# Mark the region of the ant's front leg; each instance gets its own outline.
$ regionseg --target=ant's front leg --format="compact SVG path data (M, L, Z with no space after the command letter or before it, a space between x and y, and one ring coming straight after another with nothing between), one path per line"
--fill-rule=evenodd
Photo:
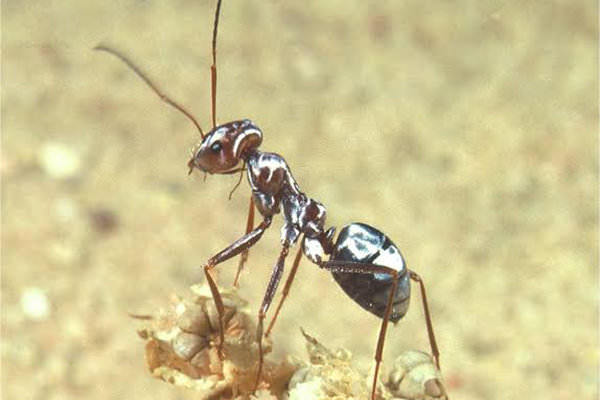
M211 291L219 317L220 337L220 342L218 350L219 355L222 359L223 355L222 350L224 342L224 305L215 281L210 272L215 266L247 250L252 246L260 239L267 228L271 225L272 217L266 217L257 228L249 232L209 259L204 268L205 275Z

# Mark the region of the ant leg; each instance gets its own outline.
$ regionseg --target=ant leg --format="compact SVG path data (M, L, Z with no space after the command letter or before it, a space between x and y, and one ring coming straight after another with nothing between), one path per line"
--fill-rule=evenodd
M247 262L249 250L247 249L242 252L238 266L238 268L233 284L233 286L237 288L239 285L239 280L241 272L246 262ZM255 210L253 197L251 194L250 198L248 214L247 221L246 230L246 234L252 231L254 222L254 216Z
M224 342L224 325L223 321L224 313L224 305L214 278L210 272L217 265L235 256L248 249L258 241L262 236L265 230L271 225L272 217L266 217L257 228L246 234L212 257L208 261L204 268L205 275L210 289L219 315L220 341L218 352L221 357L223 356L222 349Z
M419 284L421 293L422 304L424 311L426 322L429 340L433 357L436 365L437 369L441 371L439 361L439 351L435 337L431 318L428 304L427 299L425 287L424 283L422 279L415 271L409 270L410 278Z
M301 259L302 254L302 246L300 246L298 250L291 269L288 277L284 286L278 305L266 331L265 335L267 338L270 334L272 329L281 309L282 305L284 301L287 297L289 293L290 288L292 284Z
M394 269L376 264L346 261L330 261L320 263L319 266L332 272L371 274L381 273L389 275L393 278L393 285L388 300L379 334L375 355L375 367L371 395L371 400L376 400L376 388L378 379L378 375L381 363L386 332L393 305L394 298L398 285L399 280L402 276Z
M282 276L283 275L285 259L289 251L289 243L284 243L277 261L273 269L258 315L256 338L258 345L259 360L254 390L256 391L260 382L262 372L263 360L263 351L262 347L263 331L263 323L267 312L273 299Z

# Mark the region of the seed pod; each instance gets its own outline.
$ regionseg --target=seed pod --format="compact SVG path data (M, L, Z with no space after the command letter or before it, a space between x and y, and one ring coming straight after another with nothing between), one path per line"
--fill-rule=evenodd
M428 354L418 351L406 351L394 360L394 366L388 378L386 386L395 396L411 399L442 399L446 398L446 394L441 375Z
M177 319L177 324L182 331L202 336L206 336L210 334L210 326L207 314L202 306L194 303L186 303L182 314Z
M173 340L171 344L174 352L177 356L187 361L192 359L198 352L207 346L207 342L206 338L198 335L185 332L180 332Z
M200 398L216 398L225 392L247 395L254 390L258 352L256 336L255 316L250 316L243 308L247 303L238 297L235 291L222 291L221 296L224 307L224 344L220 346L221 342L218 313L209 287L191 287L194 294L192 298L183 299L177 296L168 308L161 310L156 317L139 319L144 325L139 335L147 342L146 349L147 363L154 377L178 386L192 388L200 393ZM296 367L289 363L275 363L265 358L262 377L259 388L266 389L256 391L257 396L262 392L261 398L279 398L286 388L289 378ZM268 353L272 347L269 339L263 339L263 354Z

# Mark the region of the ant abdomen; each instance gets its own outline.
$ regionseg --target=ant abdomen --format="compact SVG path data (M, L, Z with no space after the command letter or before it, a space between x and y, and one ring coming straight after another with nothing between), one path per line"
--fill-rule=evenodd
M387 306L394 283L394 275L391 270L396 271L398 276L398 285L393 300L392 309L389 318L392 322L398 322L406 313L409 305L410 291L410 277L403 258L395 244L383 233L374 227L361 223L352 223L343 227L340 231L329 260L338 263L345 261L349 262L348 266L355 265L354 272L346 272L332 271L335 280L350 297L363 308L379 317L384 318ZM384 267L381 272L373 272L373 265ZM384 272L387 268L391 272Z

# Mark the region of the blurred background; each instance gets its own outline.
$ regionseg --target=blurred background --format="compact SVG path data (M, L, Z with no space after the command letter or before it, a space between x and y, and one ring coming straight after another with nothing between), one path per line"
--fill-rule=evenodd
M388 233L426 283L447 386L454 399L593 399L598 397L598 96L597 3L590 1L319 1L304 2L224 0L218 43L218 122L250 117L264 130L263 150L283 154L304 191L328 207L328 224L338 226L354 221L366 222ZM192 110L206 130L210 128L210 44L215 1L2 1L2 397L8 399L119 399L132 398L193 399L195 394L152 379L144 366L143 345L127 312L150 313L204 278L200 267L209 257L243 234L249 194L245 179L230 201L226 200L238 176L187 176L186 161L199 135L186 118L160 101L122 62L91 49L100 42L118 48L138 63L166 92ZM348 348L365 371L371 367L380 321L351 302L327 273L304 260L274 333L275 354L305 356L300 326L328 346ZM251 253L240 289L256 312L278 252L280 217ZM387 335L384 364L406 349L430 350L417 291L409 312ZM238 260L222 265L219 284L229 287Z

